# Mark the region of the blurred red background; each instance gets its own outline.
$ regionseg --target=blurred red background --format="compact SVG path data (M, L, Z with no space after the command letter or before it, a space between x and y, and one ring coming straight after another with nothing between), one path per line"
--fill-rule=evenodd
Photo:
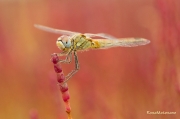
M30 119L30 113L37 112L40 119L66 119L67 117L61 95L56 82L56 75L53 68L53 64L50 62L51 54L55 52L60 52L55 43L59 35L38 30L32 25L39 24L55 28L86 33L107 33L119 38L124 37L141 37L151 40L150 44L145 46L130 48L114 48L106 50L97 50L80 53L78 53L80 65L80 71L68 82L71 99L72 114L74 119L178 119L180 116L180 63L180 2L179 0L89 0L9 0L1 0L0 3L0 119ZM153 115L147 114L147 111L163 111L176 112L176 114L165 114ZM62 65L65 74L69 73L74 67L74 63Z

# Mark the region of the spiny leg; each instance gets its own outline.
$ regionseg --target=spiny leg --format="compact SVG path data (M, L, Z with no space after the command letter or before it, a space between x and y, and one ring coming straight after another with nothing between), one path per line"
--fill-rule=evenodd
M79 69L78 57L76 51L74 51L74 55L75 63L75 69L72 71L65 77L66 79L62 84L66 83Z
M60 60L59 63L71 63L72 59L72 49L67 55L65 59L64 60ZM61 53L57 53L58 56L61 56Z
M61 63L71 63L72 59L72 52L69 52L65 59L66 60L60 60Z

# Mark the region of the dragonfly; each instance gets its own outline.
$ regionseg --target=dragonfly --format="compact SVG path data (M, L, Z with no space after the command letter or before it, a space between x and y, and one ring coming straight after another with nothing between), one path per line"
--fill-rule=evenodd
M74 55L75 67L75 69L70 72L65 78L65 80L63 83L67 82L79 69L79 63L77 53L79 51L87 51L91 49L106 49L114 47L133 47L138 46L145 45L150 43L150 41L144 38L117 38L108 34L102 33L92 34L94 33L82 33L65 30L63 30L52 28L46 26L35 24L34 26L39 29L44 31L53 33L57 34L61 34L61 36L57 39L56 43L57 47L63 52L57 53L58 56L65 56L67 57L63 60L58 61L61 63L71 63L72 59L72 54ZM99 37L98 39L96 38Z

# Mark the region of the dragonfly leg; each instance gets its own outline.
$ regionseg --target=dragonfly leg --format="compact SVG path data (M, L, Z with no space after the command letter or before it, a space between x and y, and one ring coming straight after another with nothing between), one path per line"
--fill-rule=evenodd
M71 63L72 59L72 52L69 52L67 56L64 60L60 60L61 63Z
M67 55L65 59L64 60L60 60L59 63L71 63L72 59L72 51L70 51ZM57 53L58 56L62 56L61 53Z
M76 51L74 51L74 55L75 63L75 69L72 71L65 77L66 79L62 84L66 83L79 69L78 57Z

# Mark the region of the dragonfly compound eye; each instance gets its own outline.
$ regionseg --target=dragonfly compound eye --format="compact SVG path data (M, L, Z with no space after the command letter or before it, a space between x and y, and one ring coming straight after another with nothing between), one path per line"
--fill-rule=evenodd
M65 46L62 41L62 39L63 38L59 37L56 42L56 46L57 45L59 49L63 50L65 47Z
M64 45L66 48L70 48L71 46L71 41L69 40L64 40L66 41L62 41Z

